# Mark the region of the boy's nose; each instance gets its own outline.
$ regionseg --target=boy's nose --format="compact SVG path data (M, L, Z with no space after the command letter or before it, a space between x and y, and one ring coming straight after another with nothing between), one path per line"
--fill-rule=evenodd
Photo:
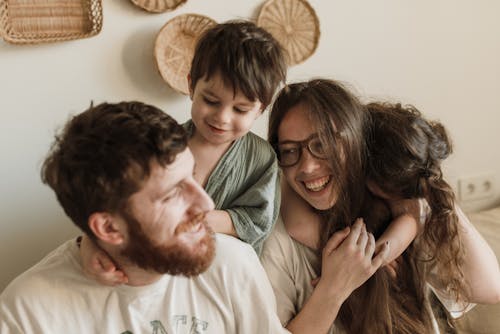
M216 121L220 124L224 124L229 123L230 118L231 114L231 108L229 107L222 107L215 113L214 117Z

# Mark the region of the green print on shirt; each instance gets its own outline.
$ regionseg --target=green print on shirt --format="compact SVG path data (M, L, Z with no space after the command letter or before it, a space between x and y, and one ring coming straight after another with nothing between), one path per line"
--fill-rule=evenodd
M206 330L208 326L208 322L192 317L189 325L187 323L187 315L174 315L172 318L175 325L174 333L169 333L164 327L160 320L155 320L150 322L152 329L152 334L201 334ZM123 334L135 334L132 332L127 330L127 331L120 333ZM188 333L186 331L190 325Z

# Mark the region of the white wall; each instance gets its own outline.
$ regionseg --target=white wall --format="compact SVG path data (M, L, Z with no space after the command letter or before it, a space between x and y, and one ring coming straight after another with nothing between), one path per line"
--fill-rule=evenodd
M51 190L40 183L39 168L52 140L55 128L63 124L70 114L78 113L88 106L92 99L96 102L138 99L161 107L180 121L187 119L190 105L187 97L174 93L158 75L152 60L153 43L157 32L166 21L176 15L189 12L207 15L220 22L229 19L255 17L262 2L242 0L189 0L185 5L171 13L151 14L142 11L125 0L104 0L104 26L101 34L89 39L48 45L14 46L0 41L0 194L0 292L8 282L62 242L78 233L60 209ZM500 177L500 133L499 129L500 117L500 1L431 0L409 1L393 0L309 0L317 12L321 23L321 40L316 53L308 60L290 70L289 80L303 80L315 76L325 76L347 81L361 94L370 98L390 97L414 104L430 117L439 119L446 124L454 140L455 152L446 165L447 176L454 185L458 177L487 173L495 174L496 195L494 199L464 204L467 210L485 207L499 201ZM253 129L260 135L266 134L266 118L262 117Z

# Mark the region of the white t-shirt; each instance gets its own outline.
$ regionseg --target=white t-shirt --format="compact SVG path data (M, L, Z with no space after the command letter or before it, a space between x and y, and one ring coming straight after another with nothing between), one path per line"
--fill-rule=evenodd
M216 257L207 271L194 278L165 275L158 281L150 285L138 287L124 285L115 287L104 286L83 276L77 245L72 239L49 254L40 262L13 281L0 296L0 333L104 333L129 334L160 333L164 334L213 333L288 333L281 325L276 313L276 304L272 289L256 254L249 245L227 235L217 235Z
M280 216L267 240L265 241L261 255L261 261L266 271L276 296L276 301L278 308L278 315L281 321L284 326L297 315L313 292L312 280L317 278L321 265L319 258L313 250L291 238L287 231ZM439 298L450 312L460 308L451 300L446 300L446 295L440 294ZM329 334L345 334L340 324L336 321L330 329ZM434 321L435 333L439 333L436 322Z

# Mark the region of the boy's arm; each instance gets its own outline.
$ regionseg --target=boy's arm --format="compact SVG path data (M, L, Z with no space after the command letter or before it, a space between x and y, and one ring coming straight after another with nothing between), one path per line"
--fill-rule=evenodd
M237 233L234 227L234 225L228 212L223 210L214 210L206 214L206 220L208 224L215 232L230 235L236 237L238 237Z
M127 283L128 279L124 273L118 269L106 252L93 242L88 236L84 234L80 244L80 255L83 271L86 276L105 285L110 285L110 286Z
M240 239L250 244L259 253L263 242L270 233L279 213L280 193L277 161L273 152L269 151L268 154L260 154L261 157L259 162L254 159L251 167L247 174L242 176L253 182L247 182L247 188L240 192L236 198L231 201L226 210L230 217L237 235ZM227 184L228 188L233 185Z

